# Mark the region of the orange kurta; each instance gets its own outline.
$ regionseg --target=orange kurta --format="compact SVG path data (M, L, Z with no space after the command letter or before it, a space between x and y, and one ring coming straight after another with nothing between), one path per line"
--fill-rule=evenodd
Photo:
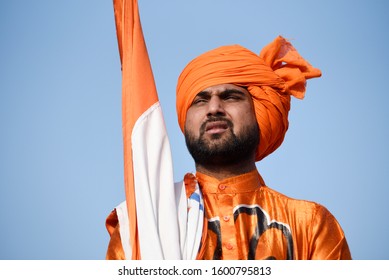
M208 221L208 230L202 250L204 259L300 259L304 260L315 259L352 259L344 233L339 224L331 213L324 207L316 203L303 200L292 199L271 189L265 185L259 173L255 171L221 181L197 172L196 176L204 197L205 214Z

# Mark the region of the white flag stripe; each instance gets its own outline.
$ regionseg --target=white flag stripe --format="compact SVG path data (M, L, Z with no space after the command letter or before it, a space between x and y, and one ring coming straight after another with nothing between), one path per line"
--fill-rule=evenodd
M179 244L179 231L175 201L173 174L171 152L161 109L159 102L152 106L139 118L134 126L132 134L135 192L137 204L138 232L142 259L181 259L181 252Z

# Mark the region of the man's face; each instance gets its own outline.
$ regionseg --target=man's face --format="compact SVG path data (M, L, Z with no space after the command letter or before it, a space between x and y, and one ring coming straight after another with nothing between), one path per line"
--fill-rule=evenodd
M259 130L255 115L253 103L251 96L246 89L232 84L219 84L221 85L212 86L197 94L187 112L185 127L185 138L188 149L197 164L228 164L237 162L248 157L254 157L257 146L259 142Z

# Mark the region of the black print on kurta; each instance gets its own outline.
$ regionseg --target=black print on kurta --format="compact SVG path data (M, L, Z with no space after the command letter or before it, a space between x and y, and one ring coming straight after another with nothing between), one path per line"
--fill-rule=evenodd
M208 230L211 230L216 236L216 247L213 256L213 260L220 260L222 255L222 247L221 238L220 221L218 220L210 220L212 221L208 221Z
M258 242L261 236L271 229L275 229L280 231L285 239L287 243L286 248L286 259L291 260L294 258L293 253L293 241L291 233L288 227L285 225L276 221L272 221L270 224L268 217L260 207L255 205L247 206L249 205L242 205L235 210L234 215L234 221L236 221L240 215L245 214L249 215L253 215L257 217L257 224L254 233L251 237L249 243L249 250L247 258L252 260L256 258L255 257L258 245ZM271 255L265 258L268 259L276 259L276 257Z
M294 259L293 250L293 241L291 233L287 225L285 225L276 221L269 222L268 216L258 205L240 205L234 212L234 222L236 225L236 222L241 215L247 215L254 218L252 226L254 226L253 233L248 237L249 249L246 258L250 260L256 259L256 254L257 250L261 244L259 244L261 236L263 236L269 232L271 236L283 240L276 240L278 244L286 242L286 250L285 254L282 254L282 257L278 256L280 258L290 260ZM215 250L213 254L213 260L220 260L222 257L222 243L220 223L219 219L208 220L208 230L212 232L215 238L210 238L216 242ZM277 259L277 257L271 254L260 257L263 259ZM276 230L276 233L270 233L270 230ZM251 225L244 225L249 227Z

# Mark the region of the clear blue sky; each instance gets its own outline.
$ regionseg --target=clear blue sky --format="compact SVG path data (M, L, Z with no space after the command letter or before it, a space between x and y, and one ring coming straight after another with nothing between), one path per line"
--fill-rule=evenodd
M176 181L186 172L195 170L177 123L175 109L175 88L178 75L187 62L202 52L226 44L240 44L256 52L280 34L291 40L300 53L323 72L323 78L309 81L306 99L292 101L289 130L281 148L258 164L258 168L270 187L292 197L316 201L326 206L343 225L354 259L389 259L388 191L389 173L389 121L387 78L389 32L388 1L336 1L292 1L228 0L164 1L140 0L140 11L146 40L172 146ZM1 1L0 9L0 259L104 259L108 240L104 219L113 208L124 199L121 121L121 76L114 21L112 1L63 1L37 0L33 1Z

